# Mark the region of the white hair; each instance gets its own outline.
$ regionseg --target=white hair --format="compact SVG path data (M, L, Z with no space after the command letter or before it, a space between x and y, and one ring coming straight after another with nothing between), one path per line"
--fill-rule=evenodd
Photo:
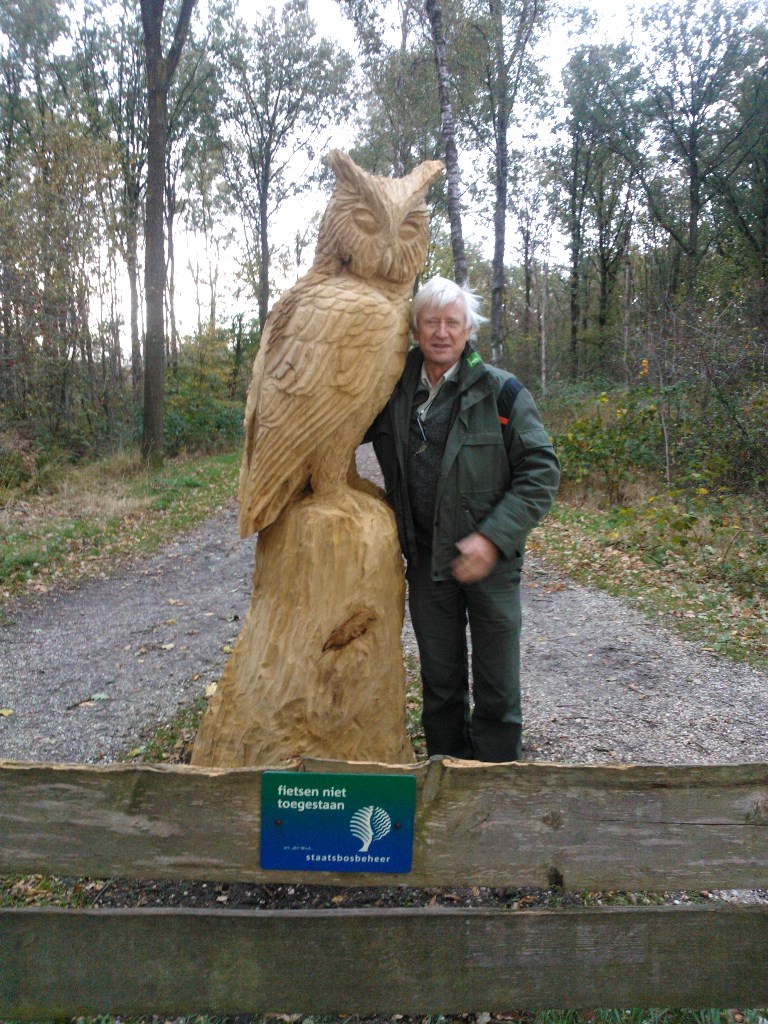
M479 325L487 320L479 312L481 300L480 296L455 282L440 276L435 276L421 286L411 303L411 313L412 325L416 328L418 317L425 308L431 308L441 311L448 305L454 302L461 302L465 311L465 322L473 335Z

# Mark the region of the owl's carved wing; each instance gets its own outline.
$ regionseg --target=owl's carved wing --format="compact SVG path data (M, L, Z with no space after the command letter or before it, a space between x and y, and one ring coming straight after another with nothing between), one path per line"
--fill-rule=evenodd
M245 448L240 475L239 500L239 526L244 537L271 524L287 504L310 480L313 454L345 420L359 411L359 438L380 409L370 405L382 368L382 354L395 345L395 335L406 329L401 313L392 303L365 289L349 289L349 278L342 287L326 281L323 286L287 293L274 309L257 356L245 414Z

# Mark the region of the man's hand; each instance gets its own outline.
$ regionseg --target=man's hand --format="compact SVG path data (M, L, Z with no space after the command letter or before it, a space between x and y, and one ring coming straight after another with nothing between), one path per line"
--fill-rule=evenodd
M475 532L457 542L456 546L461 554L451 562L452 574L457 581L463 584L469 584L477 582L488 576L494 568L499 558L499 550L494 543L480 533Z

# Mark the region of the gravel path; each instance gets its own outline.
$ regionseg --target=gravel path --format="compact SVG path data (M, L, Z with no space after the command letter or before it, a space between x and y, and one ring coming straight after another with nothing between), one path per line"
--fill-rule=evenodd
M220 673L249 603L254 543L238 540L234 505L150 559L140 561L112 577L90 581L70 590L15 603L0 622L0 708L14 712L0 717L0 760L106 763L132 747L151 728L202 693ZM526 757L537 760L590 763L768 762L768 674L706 653L601 592L573 585L532 561L525 576L523 654ZM410 624L406 621L403 646L416 652ZM362 449L361 468L371 476L371 452Z
M15 602L0 623L0 707L14 712L0 719L0 760L92 763L110 761L139 742L142 735L205 692L205 687L218 678L248 608L255 543L238 539L235 504L191 533L176 540L151 559L141 560L112 577L93 580L37 600Z

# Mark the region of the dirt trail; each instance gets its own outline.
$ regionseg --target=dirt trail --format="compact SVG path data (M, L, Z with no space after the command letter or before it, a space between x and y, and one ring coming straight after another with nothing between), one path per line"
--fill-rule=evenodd
M0 707L14 713L0 719L0 760L105 763L138 743L147 731L201 694L219 674L249 605L254 543L238 540L234 505L150 559L139 561L110 578L92 580L67 591L15 603L0 622ZM531 561L525 573L523 659L526 757L533 760L591 763L768 762L768 674L706 653L602 592L576 586ZM416 652L409 621L405 621L404 646ZM362 449L361 468L370 474L371 452Z
M206 686L218 678L249 604L254 544L238 540L235 505L146 560L139 560L113 577L90 580L68 590L12 605L0 627L0 707L13 710L12 716L0 719L0 758L7 760L81 762L109 761L138 742L144 733L205 692Z

